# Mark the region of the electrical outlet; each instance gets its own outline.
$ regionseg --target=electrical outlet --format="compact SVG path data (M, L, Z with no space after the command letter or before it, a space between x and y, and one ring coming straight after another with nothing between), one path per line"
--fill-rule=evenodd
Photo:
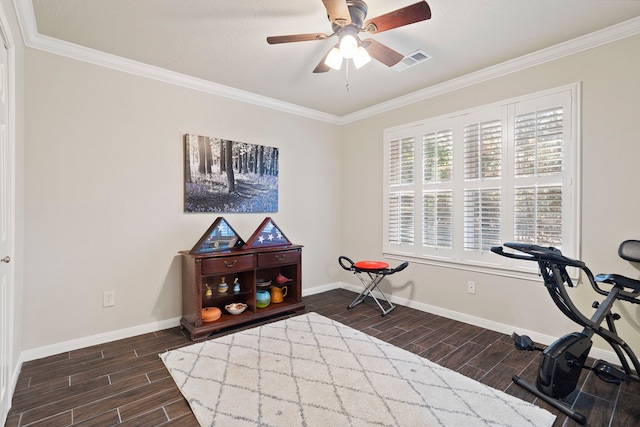
M474 281L468 281L468 285L467 292L470 294L475 294L476 292L476 285Z
M112 291L105 291L103 294L103 307L110 307L115 305L115 291L111 290Z

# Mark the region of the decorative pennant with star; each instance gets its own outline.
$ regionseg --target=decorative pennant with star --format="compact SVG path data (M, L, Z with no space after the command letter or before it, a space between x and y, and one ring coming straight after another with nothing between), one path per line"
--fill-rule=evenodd
M291 243L269 216L259 226L248 240L245 247L248 248L258 248L272 246L280 246L291 245Z

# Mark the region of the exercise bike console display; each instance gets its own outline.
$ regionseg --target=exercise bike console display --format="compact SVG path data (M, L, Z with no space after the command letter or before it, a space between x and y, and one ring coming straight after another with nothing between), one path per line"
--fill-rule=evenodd
M584 262L566 257L557 248L518 243L504 243L503 246L492 247L491 251L499 255L511 258L537 262L546 287L553 301L562 312L573 321L584 327L583 331L566 334L544 349L536 347L530 337L512 334L515 346L519 350L537 350L542 352L537 379L535 387L531 384L517 376L512 377L514 382L548 403L581 424L586 423L586 418L560 401L576 388L582 369L592 370L597 377L607 382L619 384L623 381L639 381L640 363L631 349L622 338L618 336L614 322L621 317L611 311L615 301L624 301L634 304L640 304L640 281L616 274L599 274L594 276ZM565 287L574 287L566 268L572 266L581 270L594 290L606 298L601 302L595 301L592 306L597 311L589 318L581 313L571 300ZM585 365L592 343L592 335L599 335L612 347L620 362L620 367L599 359L590 367ZM640 262L640 240L627 240L620 245L618 253L621 258L634 262ZM504 247L517 251L507 252Z

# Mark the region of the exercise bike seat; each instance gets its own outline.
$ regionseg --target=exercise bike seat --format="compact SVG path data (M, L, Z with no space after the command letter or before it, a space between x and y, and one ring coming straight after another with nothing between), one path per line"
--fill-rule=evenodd
M628 261L636 262L640 262L640 241L636 240L626 240L621 243L619 247L618 254L620 257Z
M623 287L631 290L635 293L640 292L640 280L630 278L617 274L597 274L594 278L597 283L606 283ZM640 241L636 240L626 240L621 243L618 250L618 255L625 260L635 262L640 262Z
M635 292L640 292L640 280L633 279L617 274L599 274L594 277L596 282L622 286L622 287L631 289Z

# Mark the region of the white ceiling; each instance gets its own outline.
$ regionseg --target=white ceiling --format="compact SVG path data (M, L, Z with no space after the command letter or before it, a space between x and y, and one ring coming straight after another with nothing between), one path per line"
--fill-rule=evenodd
M399 73L374 60L359 70L349 67L348 83L345 69L315 75L311 72L337 39L270 45L266 43L266 36L318 32L331 34L331 27L321 0L35 0L16 0L26 43L33 47L92 58L95 63L102 52L136 62L138 70L143 63L176 73L187 79L193 77L232 92L256 94L275 103L285 103L338 118L350 115L406 95L457 80L525 58L540 59L563 52L557 47L575 44L581 48L613 39L640 33L640 1L632 0L429 0L432 19L370 36L406 56L421 48L434 58ZM418 0L368 0L368 19L411 4Z

